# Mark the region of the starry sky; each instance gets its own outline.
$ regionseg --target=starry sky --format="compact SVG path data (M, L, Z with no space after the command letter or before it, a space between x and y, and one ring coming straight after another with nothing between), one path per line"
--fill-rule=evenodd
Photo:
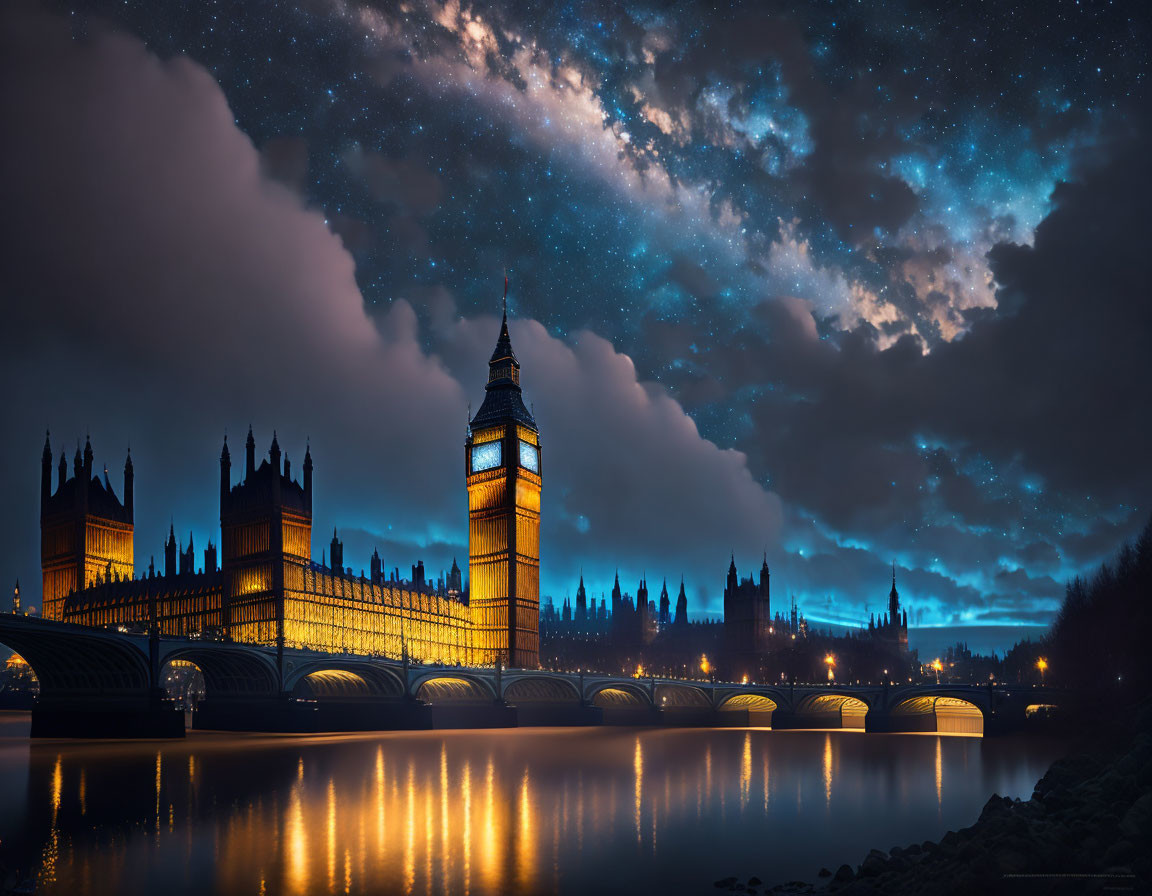
M626 589L685 577L693 615L718 615L729 554L746 575L768 555L776 609L795 599L813 621L856 625L884 607L893 561L912 625L982 632L972 646L1001 647L1050 620L1068 578L1089 572L1146 522L1152 503L1148 149L1149 22L1138 3L748 3L718 10L691 3L381 3L346 0L247 3L20 3L5 12L0 40L0 197L5 209L0 284L10 324L0 338L7 401L0 573L38 586L37 469L46 424L57 455L87 433L115 485L130 443L136 468L138 567L160 549L170 521L199 547L216 534L216 460L225 431L236 450L251 422L263 449L273 432L294 460L310 441L316 465L315 555L337 526L357 572L377 546L389 568L424 560L433 573L467 556L462 447L467 410L480 402L505 273L523 386L541 424L545 481L542 592L562 601L582 568L593 594L608 590L617 567Z

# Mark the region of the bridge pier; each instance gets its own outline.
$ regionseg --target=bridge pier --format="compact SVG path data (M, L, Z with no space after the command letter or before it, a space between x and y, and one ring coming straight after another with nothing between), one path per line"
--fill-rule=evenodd
M817 730L832 729L866 731L866 716L843 714L839 711L801 712L792 712L778 709L771 714L771 728L778 730Z
M422 730L433 728L433 720L428 706L412 700L354 700L332 701L301 700L287 695L259 698L218 698L201 701L193 714L193 729L198 730L281 733L355 732L361 731Z
M665 716L663 710L658 707L648 706L611 706L602 708L603 715L601 724L612 726L657 726L665 723Z
M778 710L758 710L745 708L716 711L713 715L711 724L716 727L731 727L740 728L751 727L770 728L779 727L776 723L776 716L782 712Z
M179 739L185 736L184 714L167 700L149 700L125 698L103 698L91 696L79 696L70 698L38 699L32 708L30 737L35 738L125 738L144 739L167 738Z
M578 727L599 725L604 723L604 712L601 708L588 704L554 704L525 702L516 706L519 727Z

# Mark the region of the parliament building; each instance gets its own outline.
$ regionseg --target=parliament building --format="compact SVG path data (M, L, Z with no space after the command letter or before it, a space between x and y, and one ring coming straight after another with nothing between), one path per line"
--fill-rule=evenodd
M71 477L62 453L53 490L53 453L47 437L43 451L41 491L42 616L90 626L120 626L167 635L222 639L271 646L413 659L436 664L539 666L539 538L542 473L538 428L521 395L519 364L512 350L505 312L489 371L485 399L468 427L464 458L469 507L469 581L466 589L458 566L436 583L426 582L422 563L412 568L412 579L402 580L397 570L386 576L378 553L372 556L370 577L356 576L343 566L343 548L334 532L325 563L312 561L313 462L309 448L304 457L301 479L296 480L274 434L267 457L257 460L254 436L248 429L242 480L234 482L227 439L220 455L220 542L206 545L202 570L196 571L192 542L179 547L170 528L162 572L152 566L136 578L133 541L134 478L131 457L125 461L122 498L117 496L105 470L102 478L94 475L91 442L76 451Z

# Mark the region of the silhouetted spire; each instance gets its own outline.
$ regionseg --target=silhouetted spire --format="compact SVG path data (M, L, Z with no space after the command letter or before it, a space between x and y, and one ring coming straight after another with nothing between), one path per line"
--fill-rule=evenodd
M50 443L49 433L46 430L46 437L42 454L42 469L41 508L42 512L52 493L52 451Z
M303 481L302 485L306 504L306 506L310 511L312 504L312 491L313 463L310 452L310 442L306 442L306 451L303 463Z
M220 459L221 474L220 477L220 509L222 514L231 492L230 467L230 453L227 441L227 433L225 433Z
M246 462L245 473L246 479L252 477L255 471L255 442L251 424L250 424L246 441Z

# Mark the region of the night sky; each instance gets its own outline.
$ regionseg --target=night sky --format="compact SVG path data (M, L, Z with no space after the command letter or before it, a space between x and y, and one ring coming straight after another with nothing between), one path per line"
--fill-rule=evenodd
M128 444L136 467L136 566L160 555L170 521L199 548L217 535L217 460L225 431L236 454L251 422L263 451L275 432L297 471L308 439L316 463L315 558L337 526L357 573L377 546L388 568L424 560L433 573L467 557L463 448L467 410L481 401L505 271L522 382L541 426L544 474L542 592L562 601L580 573L598 598L618 566L626 591L646 572L653 594L686 578L692 615L718 614L730 552L744 575L769 556L775 610L794 596L812 621L857 624L884 607L893 560L912 626L1036 626L1048 623L1070 577L1094 570L1152 511L1152 325L1148 83L1150 29L1139 2L750 4L719 11L690 4L181 3L16 4L0 15L0 287L7 324L0 330L4 415L0 573L39 600L38 471L46 425L57 456L88 434L118 493ZM970 641L1001 648L1027 629L998 629Z

